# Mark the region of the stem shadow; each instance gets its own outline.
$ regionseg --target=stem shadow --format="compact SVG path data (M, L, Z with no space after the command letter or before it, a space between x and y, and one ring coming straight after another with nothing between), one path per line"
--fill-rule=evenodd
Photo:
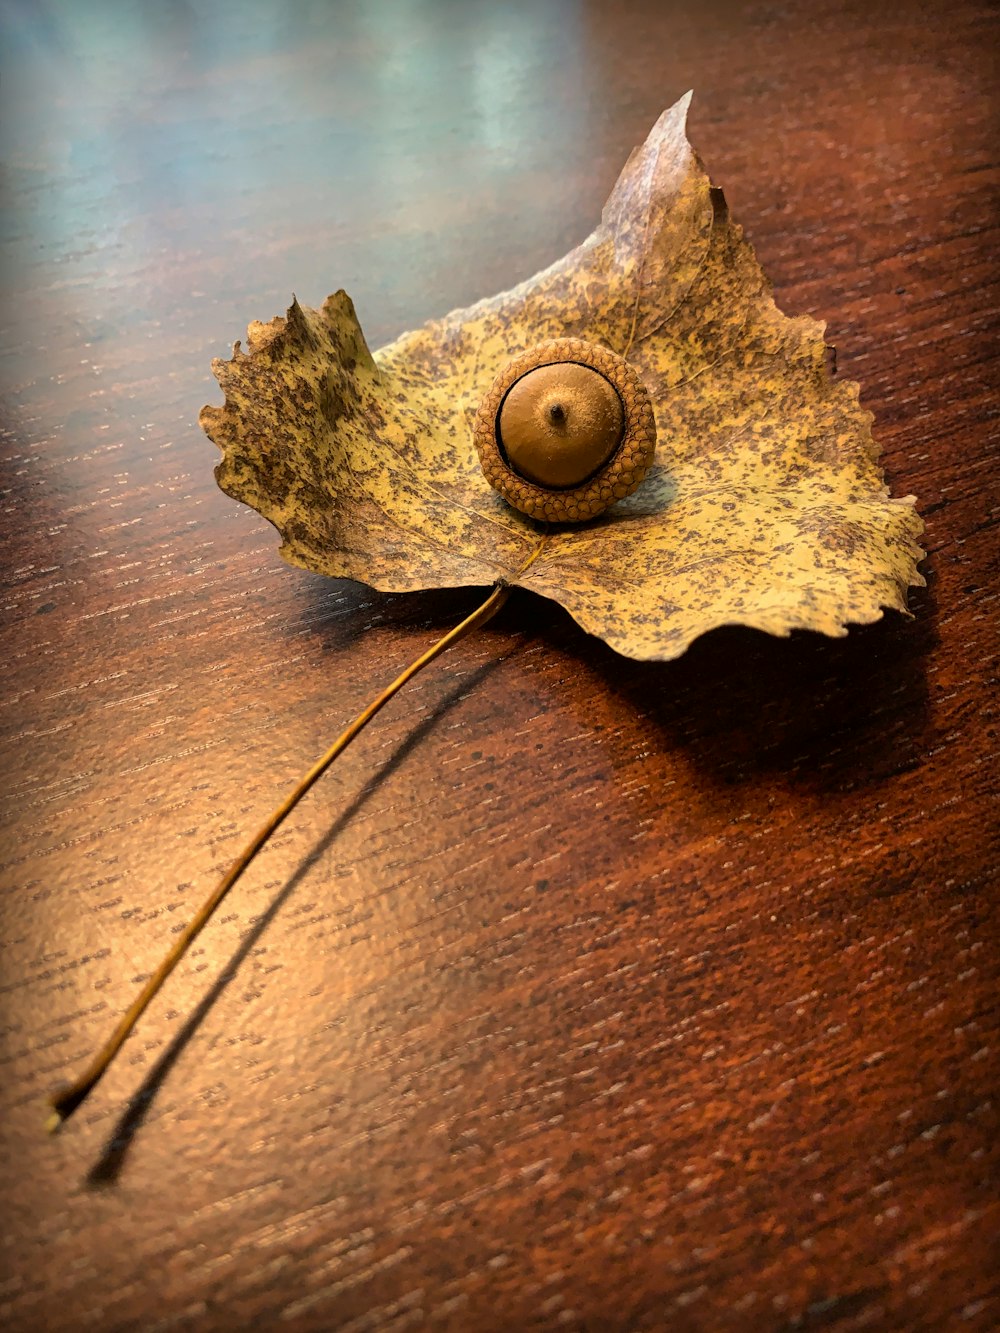
M362 809L426 735L460 698L482 682L502 663L503 657L484 663L471 677L465 677L410 733L337 818L325 835L305 857L259 919L253 925L211 987L150 1069L115 1125L98 1158L85 1177L85 1186L94 1189L106 1188L116 1183L123 1169L130 1148L164 1082L211 1009L237 974L238 970L294 891L325 854L340 833Z

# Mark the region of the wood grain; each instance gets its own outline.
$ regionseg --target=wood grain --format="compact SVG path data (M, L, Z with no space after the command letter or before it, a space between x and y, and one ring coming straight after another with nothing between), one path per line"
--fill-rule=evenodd
M17 0L3 9L3 602L2 1246L0 1316L6 1330L445 1329L992 1329L1000 1322L998 1089L997 470L997 13L986 3L591 4L485 5L43 4ZM372 343L530 274L587 234L623 159L664 107L693 85L691 136L756 246L784 309L827 319L842 373L861 381L894 493L918 495L930 552L912 612L832 641L719 630L669 668L630 664L579 632L559 609L524 594L399 698L310 796L170 983L99 1089L57 1139L41 1135L43 1096L86 1059L251 830L370 696L474 604L474 593L389 598L283 567L268 525L217 492L197 408L218 398L208 367L249 322L346 286Z

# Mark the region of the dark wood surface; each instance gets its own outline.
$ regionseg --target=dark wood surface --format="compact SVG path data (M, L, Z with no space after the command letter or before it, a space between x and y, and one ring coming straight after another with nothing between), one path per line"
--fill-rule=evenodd
M0 88L5 196L3 587L2 1326L10 1330L392 1329L987 1329L1000 1325L998 1169L997 431L998 13L986 3L592 4L58 4L7 0ZM717 631L672 666L635 666L583 634L553 605L517 594L494 622L417 680L318 787L248 876L147 1016L102 1085L56 1139L42 1135L43 1096L86 1059L249 833L369 696L475 604L475 593L390 598L284 567L271 528L214 488L215 451L195 426L199 405L220 400L208 367L253 320L346 286L372 343L529 275L587 234L629 149L689 85L696 89L689 133L752 238L784 308L826 318L843 374L861 380L894 492L919 496L929 554L912 610L836 641Z

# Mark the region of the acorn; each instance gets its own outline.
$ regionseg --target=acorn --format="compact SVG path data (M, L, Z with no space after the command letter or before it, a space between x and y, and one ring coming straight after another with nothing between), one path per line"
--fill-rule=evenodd
M632 366L608 348L579 339L557 339L534 346L513 359L501 371L480 402L474 425L474 440L486 479L512 506L534 518L552 522L579 522L591 519L638 488L652 462L657 438L649 395Z

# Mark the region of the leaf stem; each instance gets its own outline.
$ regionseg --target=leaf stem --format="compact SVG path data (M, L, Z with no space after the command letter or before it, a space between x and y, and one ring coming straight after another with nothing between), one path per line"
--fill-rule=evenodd
M249 843L215 889L188 924L82 1074L49 1098L51 1114L46 1124L50 1132L55 1132L84 1100L100 1079L149 1004L228 893L267 841L304 796L361 731L404 685L451 646L491 619L509 597L510 587L503 582L496 586L483 604L412 663L366 707L304 776Z

